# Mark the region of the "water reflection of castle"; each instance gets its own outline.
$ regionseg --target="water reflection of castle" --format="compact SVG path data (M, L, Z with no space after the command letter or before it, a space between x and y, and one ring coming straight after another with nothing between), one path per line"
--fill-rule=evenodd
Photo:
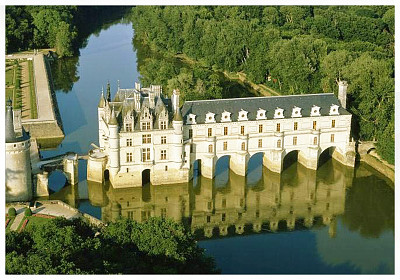
M344 213L346 187L351 186L353 176L353 172L335 161L329 161L317 171L310 170L299 164L294 164L281 174L276 174L263 167L261 179L250 186L245 177L229 172L229 181L224 185L218 188L214 181L200 176L192 182L185 184L154 186L150 185L142 188L134 188L114 189L111 185L89 182L89 198L91 203L96 206L100 206L102 210L102 220L106 222L113 221L121 216L141 222L153 216L160 216L179 221L189 222L193 232L206 237L221 236L266 230L272 231L289 230L305 227L312 227L315 222L329 226L329 233L331 237L336 236L336 224L335 217Z

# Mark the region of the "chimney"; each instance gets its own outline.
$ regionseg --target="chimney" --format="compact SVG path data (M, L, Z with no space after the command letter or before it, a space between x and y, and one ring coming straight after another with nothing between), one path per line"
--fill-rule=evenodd
M339 81L338 86L339 87L338 92L338 98L342 107L346 109L347 103L346 104L347 96L347 87L348 85L346 81Z
M141 90L141 84L137 82L135 82L135 89L139 91Z
M172 96L172 100L171 100L172 102L173 112L176 112L179 108L179 91L178 89L174 89L173 92Z

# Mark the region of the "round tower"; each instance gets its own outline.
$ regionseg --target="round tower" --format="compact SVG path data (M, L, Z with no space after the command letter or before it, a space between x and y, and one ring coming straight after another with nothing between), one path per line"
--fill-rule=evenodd
M109 157L109 169L111 174L114 175L118 173L120 167L119 150L119 142L118 123L117 118L116 118L114 109L113 107L111 114L111 115L108 126L109 126L109 146L110 150Z
M13 120L13 111L11 101L9 100L6 107L6 114L5 121L6 131L5 135L6 141L6 156L5 160L6 174L5 180L6 188L6 202L25 201L31 200L33 196L31 172L30 149L30 137L25 131L23 126L21 131L15 131Z
M174 117L172 123L172 125L174 129L174 133L172 137L172 144L171 157L172 161L178 163L182 163L183 161L183 120L180 111L179 107L174 113Z

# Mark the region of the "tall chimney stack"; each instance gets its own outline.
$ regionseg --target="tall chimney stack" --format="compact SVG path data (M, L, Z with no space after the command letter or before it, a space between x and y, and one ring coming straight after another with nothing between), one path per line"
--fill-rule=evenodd
M347 103L346 104L347 96L347 91L348 83L345 81L339 81L338 86L339 86L338 93L338 98L342 107L346 109Z

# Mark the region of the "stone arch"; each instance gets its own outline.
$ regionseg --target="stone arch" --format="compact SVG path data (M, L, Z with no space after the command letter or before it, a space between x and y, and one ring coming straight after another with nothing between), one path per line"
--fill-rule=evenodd
M247 167L246 176L246 185L252 186L257 185L258 182L262 179L263 173L263 162L264 152L257 152L252 155L249 159Z
M230 168L230 164L231 156L229 155L225 155L218 158L215 163L215 170L214 183L217 188L220 187L225 186L229 181Z
M68 185L68 177L63 170L59 169L53 169L48 175L48 188L53 192L57 192L59 191L67 185Z
M339 150L339 148L335 146L330 146L323 149L321 149L321 151L318 156L318 168L319 168L332 158L333 154L336 150Z
M146 169L142 170L142 186L144 186L150 183L150 179L151 173L150 169Z
M298 162L299 154L300 154L300 150L290 150L292 151L285 152L282 157L282 171L286 170L287 169L294 164Z

